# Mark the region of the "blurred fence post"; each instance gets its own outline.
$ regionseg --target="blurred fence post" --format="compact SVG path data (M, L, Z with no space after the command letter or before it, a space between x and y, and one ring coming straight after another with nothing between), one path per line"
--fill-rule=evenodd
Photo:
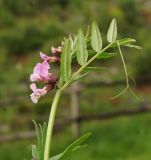
M78 96L80 89L80 87L78 83L77 82L73 84L72 85L70 89L70 94L71 106L70 104L71 108L71 119L75 119L75 121L72 122L74 123L71 123L71 129L73 137L76 138L80 135L80 125L79 121L76 120L80 117L79 116L79 101Z

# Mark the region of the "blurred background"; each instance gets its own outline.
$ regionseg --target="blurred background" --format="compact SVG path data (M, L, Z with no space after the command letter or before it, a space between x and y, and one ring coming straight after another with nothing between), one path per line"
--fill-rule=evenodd
M31 159L31 144L36 143L35 138L34 126L31 119L33 119L40 123L48 120L49 112L54 92L41 99L39 103L35 105L30 101L29 78L35 64L40 61L39 52L40 51L50 54L50 49L52 45L57 47L60 43L64 36L75 33L81 27L86 30L93 20L96 20L101 30L104 40L109 24L113 17L117 18L118 26L118 38L132 37L136 39L138 45L142 46L142 50L129 49L123 48L124 55L131 77L136 80L136 85L132 84L138 98L135 97L131 92L127 92L117 99L111 100L109 98L120 92L125 86L125 76L122 68L122 64L119 56L106 60L101 60L95 63L100 66L106 66L108 70L98 71L94 72L77 84L73 86L63 95L59 104L53 143L53 155L59 153L71 142L78 136L86 132L92 132L93 135L88 142L88 147L76 152L67 159L74 160L100 160L98 159L107 160L149 160L151 157L151 108L151 85L150 87L151 78L151 0L87 0L85 1L79 0L0 0L0 145L0 160L8 160Z

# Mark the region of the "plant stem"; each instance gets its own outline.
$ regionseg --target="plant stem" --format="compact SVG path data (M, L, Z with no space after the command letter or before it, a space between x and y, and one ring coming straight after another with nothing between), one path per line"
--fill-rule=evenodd
M119 42L118 40L117 43L118 48L121 58L124 69L125 74L126 78L126 85L125 89L120 92L120 93L115 96L110 98L110 99L114 99L120 96L124 93L129 89L130 89L129 82L127 69L125 61L123 56Z
M89 60L77 71L75 72L69 80L69 81L64 84L61 88L57 90L56 94L53 101L52 106L50 113L48 125L46 139L45 145L44 156L44 160L49 160L50 149L51 145L52 134L54 125L54 121L56 113L57 106L60 98L60 96L63 90L70 85L70 84L78 74L82 72L85 67L86 67L94 60L102 53L106 50L114 43L116 42L114 42L109 44L103 49L102 49L100 53L97 53Z
M126 78L126 82L127 88L129 86L129 82L127 69L125 61L123 56L119 42L117 40L117 43L119 51L122 61L125 73Z
M50 113L48 125L45 144L44 156L44 160L49 160L50 150L51 148L52 134L54 126L54 121L55 117L58 104L62 91L63 90L58 89L55 95L52 105Z

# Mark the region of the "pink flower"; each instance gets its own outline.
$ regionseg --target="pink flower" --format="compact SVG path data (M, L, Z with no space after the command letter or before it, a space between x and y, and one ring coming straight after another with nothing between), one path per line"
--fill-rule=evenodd
M30 95L31 97L31 99L33 103L37 103L40 97L44 96L45 95L51 90L55 87L56 84L58 79L57 78L54 74L50 73L49 72L50 66L48 62L55 62L60 61L60 57L55 57L57 56L50 57L45 54L41 52L40 51L40 56L42 60L45 60L41 63L37 63L33 70L33 72L30 76L30 80L33 82L40 82L44 84L44 87L41 89L39 89L37 88L35 83L33 83L30 85L30 89L34 92Z
M40 56L42 60L52 62L60 62L60 58L55 56L51 57L46 55L45 53L41 52L40 51Z
M50 57L45 54L46 53L40 52L40 56L42 60L47 61L49 61Z
M55 56L60 56L60 55L62 51L62 47L58 46L60 47L56 48L52 46L51 49L52 54Z
M41 81L49 81L51 73L50 73L47 71L51 68L50 67L47 61L46 60L42 63L37 63L37 64L34 68L33 72L30 77L30 80L33 82L38 81L36 82Z
M30 89L34 92L30 95L31 97L31 99L33 103L37 103L40 97L41 97L47 94L48 90L48 89L49 88L45 87L41 89L37 89L36 85L37 84L33 83L30 85Z

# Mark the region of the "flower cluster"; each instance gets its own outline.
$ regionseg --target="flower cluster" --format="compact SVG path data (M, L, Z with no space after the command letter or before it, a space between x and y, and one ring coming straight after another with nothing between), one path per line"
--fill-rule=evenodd
M62 47L55 48L53 47L52 46L51 51L53 55L52 57L48 56L44 53L40 52L40 56L43 61L42 63L37 63L33 70L33 72L30 76L30 81L32 82L30 86L30 90L31 89L33 93L30 95L33 103L37 103L40 97L44 96L45 95L55 87L57 81L57 77L53 74L49 72L50 68L50 64L48 63L55 62L60 62L60 59L62 51ZM44 87L41 89L37 88L35 81L36 82L40 83L39 82L44 84Z

